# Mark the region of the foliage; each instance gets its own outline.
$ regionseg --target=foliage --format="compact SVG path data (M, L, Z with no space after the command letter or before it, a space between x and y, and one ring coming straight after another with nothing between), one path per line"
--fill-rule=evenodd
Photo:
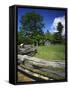
M26 42L30 40L32 44L33 42L39 42L41 38L41 40L44 33L43 33L42 28L44 27L44 23L43 23L43 17L36 13L35 12L26 13L24 16L23 15L20 22L21 22L21 30L23 30L24 31L24 39L26 39L26 41L24 40ZM23 34L23 33L22 33ZM21 37L21 36L20 37ZM21 38L20 38L21 39Z
M54 34L54 42L57 43L62 43L63 39L62 36L63 24L62 26L61 22L58 22L57 26L57 30L58 32Z
M58 22L57 27L58 33L61 35L63 27L64 26L60 23L62 22Z
M65 43L65 39L64 41L65 38L62 37L63 24L62 26L61 22L58 22L57 27L56 27L58 32L57 32L53 34L50 33L48 29L46 33L44 33L42 29L44 28L43 17L40 15L34 12L29 12L31 13L26 13L25 15L21 17L20 23L21 23L20 29L18 33L18 44L24 43L27 44L32 44L36 45L36 44L40 45L44 45L45 40L50 40L52 44L53 43L61 43L59 44L64 43Z
M49 41L53 42L54 38L53 34L50 33L48 29L47 32L43 35L45 35L45 40L51 40Z

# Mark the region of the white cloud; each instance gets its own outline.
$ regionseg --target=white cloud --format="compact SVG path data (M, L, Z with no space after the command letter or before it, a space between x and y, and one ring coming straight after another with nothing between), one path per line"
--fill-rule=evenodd
M65 34L65 16L61 17L57 17L55 18L51 27L51 31L52 33L57 32L58 32L57 29L57 23L60 22L62 23L63 27L62 36L66 35Z

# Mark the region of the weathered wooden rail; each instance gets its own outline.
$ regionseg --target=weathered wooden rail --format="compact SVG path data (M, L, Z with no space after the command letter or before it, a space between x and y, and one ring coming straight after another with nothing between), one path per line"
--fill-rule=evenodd
M45 77L41 75L41 76L38 74L32 72L19 66L18 67L18 71L22 73L33 80L33 81L37 81L35 80L39 81L48 80L53 80L48 78L49 77Z
M18 46L18 54L25 55L33 56L36 52L37 54L37 46L27 45L26 45L23 47Z
M32 57L25 55L18 55L18 59L20 62L19 67L18 65L18 70L22 72L23 74L24 72L33 78L33 76L36 80L36 78L40 80L40 79L45 80L58 80L66 78L65 77L65 66L64 62L52 62L44 60L38 59L34 57Z

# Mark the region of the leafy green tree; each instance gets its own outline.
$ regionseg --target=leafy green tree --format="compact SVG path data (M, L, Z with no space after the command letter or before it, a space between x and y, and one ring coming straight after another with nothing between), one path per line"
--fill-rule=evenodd
M21 28L23 27L20 27L20 31L18 33L18 44L24 43L25 39L25 34L23 29Z
M63 26L61 22L58 22L57 27L57 29L60 36L62 34Z
M57 43L62 43L63 39L62 36L63 24L62 26L61 22L58 22L57 26L57 30L58 32L54 34L54 42Z
M35 42L39 42L41 37L44 33L43 34L42 28L44 27L43 18L43 17L38 14L34 12L29 12L31 13L27 13L23 16L22 17L20 23L21 21L21 27L24 32L24 38L27 38L26 42L29 40L27 39L31 40L31 43ZM39 37L38 38L38 36L39 36Z

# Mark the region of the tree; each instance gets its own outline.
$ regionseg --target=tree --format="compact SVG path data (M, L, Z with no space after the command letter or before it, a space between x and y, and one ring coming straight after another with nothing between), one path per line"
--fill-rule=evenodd
M23 31L22 27L20 27L20 31L18 33L18 44L24 43L25 39L26 39L25 36L24 29Z
M59 34L61 35L62 34L63 26L60 21L59 23L58 21L57 29Z
M38 35L40 37L44 34L42 30L43 26L44 28L43 17L38 14L34 12L29 12L31 13L27 13L23 16L22 17L20 23L21 21L21 27L23 31L24 29L24 38L27 38L27 40L30 39L31 39L32 44L34 42L39 42L40 38L38 39L37 40ZM28 41L26 41L26 42L27 42Z
M54 42L57 43L62 43L62 39L63 41L62 36L63 24L62 26L61 22L58 22L57 27L57 31L59 31L55 33L54 36Z

